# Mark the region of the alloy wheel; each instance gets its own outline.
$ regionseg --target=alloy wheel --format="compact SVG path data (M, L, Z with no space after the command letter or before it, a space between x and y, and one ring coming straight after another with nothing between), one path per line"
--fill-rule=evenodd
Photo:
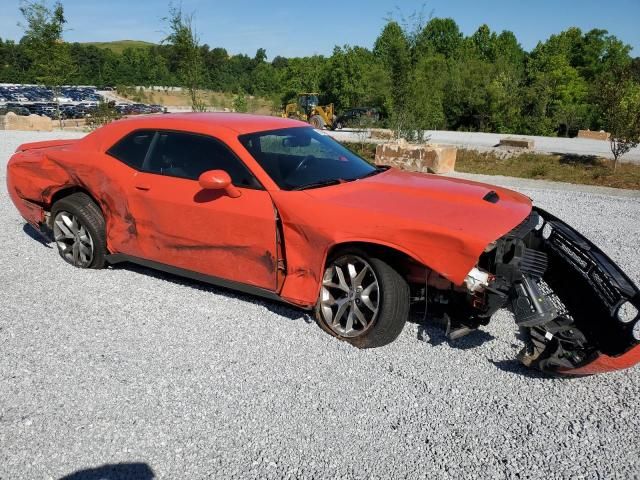
M55 217L53 227L54 239L57 245L61 255L67 262L77 267L86 268L91 264L94 254L94 245L92 237L86 228L78 219L74 214L66 211L59 211Z
M353 337L360 336L374 324L378 314L380 299L380 289L378 280L374 271L370 264L362 258L354 255L347 255L336 260L325 271L323 278L320 300L320 311L322 319L329 328L341 337Z

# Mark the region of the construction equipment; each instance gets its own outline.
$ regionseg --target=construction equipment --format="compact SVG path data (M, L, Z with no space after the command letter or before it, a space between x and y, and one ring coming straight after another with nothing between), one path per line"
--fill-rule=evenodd
M318 129L329 128L333 129L335 121L334 105L330 104L325 106L319 106L318 93L300 93L296 103L290 103L286 105L281 115L283 118L296 118L310 123L314 128Z

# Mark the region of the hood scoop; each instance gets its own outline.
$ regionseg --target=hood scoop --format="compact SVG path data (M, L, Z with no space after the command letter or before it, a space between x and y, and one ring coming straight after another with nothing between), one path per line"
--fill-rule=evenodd
M491 191L484 195L483 200L487 201L487 202L495 204L496 203L500 200L498 193L492 190L493 191Z

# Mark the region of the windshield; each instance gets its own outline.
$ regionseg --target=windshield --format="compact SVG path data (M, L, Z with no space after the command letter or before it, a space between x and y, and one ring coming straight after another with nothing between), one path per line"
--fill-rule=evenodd
M238 139L281 189L288 190L317 187L329 184L353 180L374 174L378 169L356 155L328 136L314 129L305 127L290 128L242 135Z
M317 96L315 95L304 95L300 97L300 102L301 106L306 107L314 107L318 105L319 104L319 100Z

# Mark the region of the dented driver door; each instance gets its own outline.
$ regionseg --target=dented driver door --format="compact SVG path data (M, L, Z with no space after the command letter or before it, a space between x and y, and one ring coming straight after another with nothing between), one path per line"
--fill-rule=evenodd
M180 132L159 132L142 171L135 174L130 194L132 214L135 218L139 244L145 259L226 280L242 283L274 291L276 287L276 227L274 209L270 195L227 147L211 137ZM198 181L199 174L210 170L225 170L230 176L241 195L235 198L228 196L224 190L202 189Z

